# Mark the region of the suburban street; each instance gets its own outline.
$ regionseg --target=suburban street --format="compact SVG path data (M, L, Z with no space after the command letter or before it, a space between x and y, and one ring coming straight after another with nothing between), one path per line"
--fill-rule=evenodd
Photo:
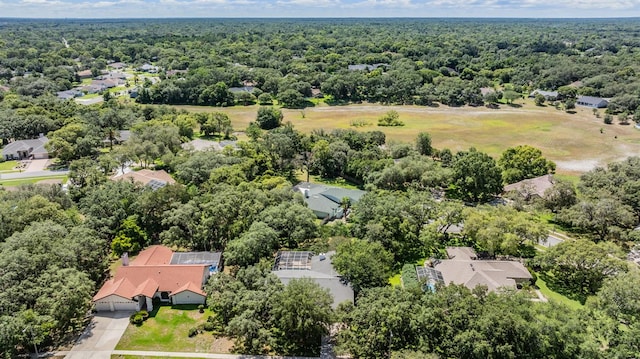
M9 180L31 178L43 177L62 176L66 175L70 172L67 170L58 170L54 171L46 169L49 164L50 160L48 159L37 159L28 161L28 165L23 169L21 171L17 172L0 173L0 180Z
M31 172L27 171L10 173L6 173L0 174L0 180L7 180L20 179L41 177L62 176L70 174L68 170L56 171L43 170L41 171L35 171Z

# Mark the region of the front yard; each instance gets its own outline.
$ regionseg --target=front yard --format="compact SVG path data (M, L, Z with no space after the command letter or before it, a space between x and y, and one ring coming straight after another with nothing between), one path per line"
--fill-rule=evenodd
M196 305L179 305L177 306L161 306L152 312L149 317L141 326L129 325L117 346L115 350L155 351L176 352L229 353L234 343L227 338L217 338L209 332L204 332L191 338L188 335L190 329L204 323L212 313L208 308L204 313L199 313Z
M18 162L14 160L9 160L11 161L6 161L0 162L0 171L12 171L18 164Z

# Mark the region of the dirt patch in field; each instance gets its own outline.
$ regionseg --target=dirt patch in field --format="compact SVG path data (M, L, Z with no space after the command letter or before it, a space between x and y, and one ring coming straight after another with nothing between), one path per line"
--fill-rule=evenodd
M563 172L576 172L580 173L587 172L597 167L603 165L597 160L573 160L571 161L556 161L556 167L558 171Z

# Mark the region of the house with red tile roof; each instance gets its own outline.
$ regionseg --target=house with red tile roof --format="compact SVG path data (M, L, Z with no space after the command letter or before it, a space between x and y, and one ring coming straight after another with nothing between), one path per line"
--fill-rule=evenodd
M203 287L209 277L219 269L221 258L220 252L174 252L166 246L155 245L143 250L130 264L127 255L123 256L123 265L118 269L113 277L106 281L102 287L93 298L93 302L97 311L126 311L153 310L153 299L157 298L161 302L174 305L179 304L205 304L206 296Z

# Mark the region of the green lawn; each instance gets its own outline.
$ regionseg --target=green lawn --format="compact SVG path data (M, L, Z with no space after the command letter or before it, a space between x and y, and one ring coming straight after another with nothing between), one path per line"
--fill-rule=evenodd
M389 284L395 287L396 286L400 286L401 284L401 278L402 276L401 271L397 273L390 278L389 279ZM424 266L425 261L430 258L426 257L418 260L414 263L417 266Z
M14 160L15 161L8 161L0 162L0 171L9 171L13 170L14 167L17 166L18 162Z
M394 287L402 285L401 284L401 273L398 273L389 279L389 284Z
M20 179L16 179L4 180L0 179L0 186L10 186L10 187L23 185L26 184L34 184L42 181L51 180L62 180L62 183L66 183L68 177L64 175L59 176L37 177L26 178Z
M182 352L223 353L228 353L232 344L227 338L216 338L211 333L205 332L189 339L188 330L205 322L212 313L208 308L202 315L193 304L187 306L161 306L140 326L129 325L117 346L115 350L136 350Z
M323 178L319 176L313 175L309 175L309 183L315 183L328 185L338 187L349 189L360 189L356 185L342 178L330 179ZM307 171L296 171L296 178L300 181L307 181Z
M571 299L559 293L553 291L548 287L546 282L542 279L539 273L535 273L538 277L536 283L536 285L544 296L550 301L555 301L564 304L573 309L581 309L583 306L579 301Z

